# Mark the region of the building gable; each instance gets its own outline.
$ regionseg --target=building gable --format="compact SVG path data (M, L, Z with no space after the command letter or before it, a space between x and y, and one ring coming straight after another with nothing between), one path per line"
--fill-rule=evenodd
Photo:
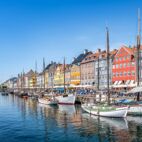
M132 49L125 46L124 46L120 48L116 54L115 57L118 57L128 55L133 55L133 53Z

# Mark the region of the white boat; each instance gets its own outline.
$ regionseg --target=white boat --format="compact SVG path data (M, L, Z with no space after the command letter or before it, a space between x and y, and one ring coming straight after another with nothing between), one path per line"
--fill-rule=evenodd
M58 103L58 102L53 96L52 98L48 99L50 98L46 99L48 98L38 98L38 102L42 104L51 105L57 105Z
M94 105L90 105L84 104L81 106L83 110L89 113L97 116L110 117L121 118L121 117L125 118L127 115L128 107L122 107L108 106L98 105L100 106Z
M74 105L75 104L76 96L77 95L71 94L67 95L57 96L56 99L58 100L58 104L63 104L70 105Z
M128 115L133 115L138 116L136 115L142 116L142 105L130 105L128 108Z

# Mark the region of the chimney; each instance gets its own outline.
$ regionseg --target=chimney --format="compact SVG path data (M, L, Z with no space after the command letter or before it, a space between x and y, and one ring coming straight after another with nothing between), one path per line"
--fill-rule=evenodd
M102 52L101 51L100 47L99 49L98 47L98 53Z
M88 50L86 48L84 51L84 54L88 53Z
M74 62L76 58L77 57L73 57L72 62Z

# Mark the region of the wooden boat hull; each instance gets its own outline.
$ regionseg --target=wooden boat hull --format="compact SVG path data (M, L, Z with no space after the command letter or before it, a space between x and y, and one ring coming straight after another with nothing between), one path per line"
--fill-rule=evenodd
M38 98L38 102L46 105L57 105L58 103L58 101L56 100L49 100L41 98Z
M70 95L69 95L65 97L61 96L57 96L56 99L58 100L58 104L72 105L76 104L75 103L76 96L72 94Z
M89 106L83 105L81 106L83 110L89 113L97 116L110 117L121 118L121 117L125 118L127 115L127 108L129 107L124 107L114 109L116 110L111 110L103 111L102 109L102 111L98 109L97 111L95 108L95 110L91 107Z

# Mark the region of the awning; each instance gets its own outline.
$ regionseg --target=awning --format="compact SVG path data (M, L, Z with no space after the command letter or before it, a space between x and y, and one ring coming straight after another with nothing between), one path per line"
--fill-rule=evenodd
M134 84L134 80L131 80L130 83L130 85L133 85Z
M137 86L136 85L136 84L134 80L131 80L130 82L130 86L133 87Z
M142 87L136 87L131 90L127 92L127 94L134 93L142 92Z
M129 85L131 80L128 80L124 83L127 85Z
M115 81L113 85L117 85L118 81Z
M122 82L123 81L119 81L117 85L120 85Z

